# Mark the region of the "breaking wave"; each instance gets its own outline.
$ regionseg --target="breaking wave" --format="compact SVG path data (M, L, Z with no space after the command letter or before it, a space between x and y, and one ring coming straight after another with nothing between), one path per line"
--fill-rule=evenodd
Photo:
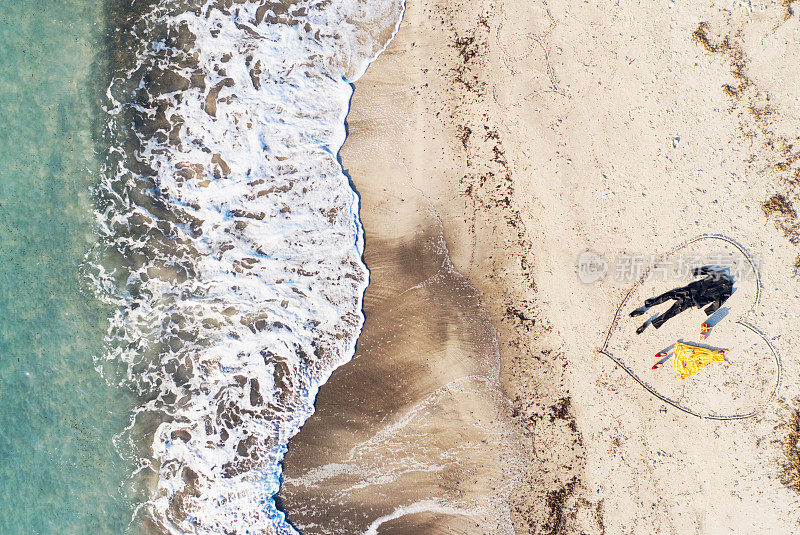
M121 2L108 8L110 79L104 143L109 152L95 199L102 246L91 253L89 274L100 297L113 305L104 355L98 358L98 369L110 380L135 391L142 403L118 445L139 460L147 498L142 510L155 532L208 534L296 533L273 502L280 483L280 463L289 440L312 412L315 393L335 368L351 358L363 320L361 308L368 273L362 261L363 238L358 216L358 201L336 157L343 142L351 85L389 42L402 17L402 0L310 0L268 2L242 0Z

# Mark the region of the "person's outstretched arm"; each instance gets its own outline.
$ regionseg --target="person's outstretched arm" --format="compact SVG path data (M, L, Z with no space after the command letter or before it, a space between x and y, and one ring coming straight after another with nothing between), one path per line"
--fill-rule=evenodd
M723 302L725 298L719 298L710 305L704 310L704 311L708 317L709 316L714 313L721 307Z

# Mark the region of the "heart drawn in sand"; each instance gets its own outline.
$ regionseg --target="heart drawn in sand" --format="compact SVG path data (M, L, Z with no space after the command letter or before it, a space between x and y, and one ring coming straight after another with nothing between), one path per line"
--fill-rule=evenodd
M757 264L744 248L732 239L719 235L703 235L686 242L652 261L625 296L614 317L600 352L608 356L646 390L667 404L700 418L726 420L750 418L761 412L776 394L781 378L781 361L779 355L765 335L748 318L759 304L761 283ZM729 300L708 319L702 309L692 309L680 314L657 329L650 326L637 336L636 328L669 306L663 304L638 317L630 317L630 312L642 305L645 299L691 281L691 267L715 265L727 268L734 279L734 290ZM676 380L671 359L661 368L653 369L657 353L670 351L676 341L716 349L724 349L727 362L714 363L682 381ZM707 339L701 337L701 324L709 322L713 327Z

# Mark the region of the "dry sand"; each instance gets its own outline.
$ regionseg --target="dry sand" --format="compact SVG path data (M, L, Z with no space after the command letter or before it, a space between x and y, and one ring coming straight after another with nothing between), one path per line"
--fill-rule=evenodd
M367 319L355 359L335 372L318 396L318 411L289 445L282 497L290 518L306 533L792 533L800 529L797 395L800 391L794 348L798 343L797 202L800 83L796 75L800 52L799 2L728 2L466 1L410 0L399 34L356 86L342 160L362 198L362 218L367 238L365 259L372 272L365 307ZM658 255L707 232L729 236L761 262L761 300L755 311L731 310L761 330L783 360L782 383L757 416L737 421L709 420L686 414L654 397L598 350L633 280L617 277L616 264L621 255ZM603 280L584 285L575 273L578 256L587 249L605 257L611 269ZM760 407L772 376L767 373L735 398L743 406ZM690 404L702 389L676 392ZM753 341L754 362L770 362Z

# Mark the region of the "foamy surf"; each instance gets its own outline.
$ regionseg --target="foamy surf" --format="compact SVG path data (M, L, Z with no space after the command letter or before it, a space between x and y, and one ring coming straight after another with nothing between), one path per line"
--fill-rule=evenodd
M108 157L97 197L97 215L103 246L95 252L92 276L101 297L115 306L99 369L120 384L134 389L142 400L123 445L153 477L145 510L158 529L172 533L223 534L295 533L273 501L280 482L280 463L289 440L312 412L315 393L335 368L351 358L363 320L361 309L368 273L362 261L363 237L358 217L358 201L335 156L345 139L344 122L352 89L349 82L360 76L397 30L404 5L398 0L255 2L227 0L207 2L154 2L120 6L112 14L111 83L109 89Z

